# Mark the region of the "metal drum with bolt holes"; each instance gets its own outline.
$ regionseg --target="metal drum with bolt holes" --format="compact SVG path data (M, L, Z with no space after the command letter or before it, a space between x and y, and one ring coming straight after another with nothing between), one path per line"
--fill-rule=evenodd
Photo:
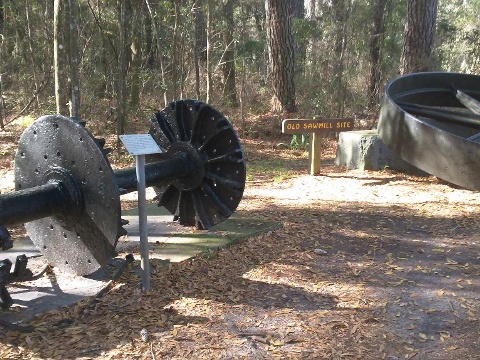
M41 187L30 193L31 199L26 204L42 211L49 216L38 218L39 214L33 215L36 219L26 222L25 226L29 237L51 264L63 270L81 275L90 274L106 263L113 255L118 237L125 233L121 226L120 200L113 172L104 152L102 141L94 138L82 125L68 118L58 115L41 117L22 134L15 160L15 185L17 191Z

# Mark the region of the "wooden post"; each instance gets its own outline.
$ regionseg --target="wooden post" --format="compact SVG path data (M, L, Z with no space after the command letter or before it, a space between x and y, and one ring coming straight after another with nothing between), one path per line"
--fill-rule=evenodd
M318 175L320 172L321 148L322 133L338 132L352 130L354 124L353 119L345 119L285 119L282 123L282 133L291 134L299 134L310 133L309 156L309 175Z
M321 142L322 138L321 134L315 133L311 133L309 147L309 164L308 166L310 175L318 175L320 171L321 155Z

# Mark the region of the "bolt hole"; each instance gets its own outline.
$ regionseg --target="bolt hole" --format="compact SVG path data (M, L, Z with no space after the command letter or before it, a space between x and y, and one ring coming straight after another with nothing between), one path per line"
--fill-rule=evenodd
M21 152L20 155L23 159L25 156L25 152Z
M89 258L87 261L88 264L91 264L91 260Z
M99 172L103 172L103 168L101 167L99 167Z
M21 184L17 184L17 186L20 190L22 187L22 185Z
M54 228L54 227L51 223L50 228L52 231Z
M63 233L63 236L66 240L67 236L67 235L64 231Z
M47 247L45 244L43 247L44 250L48 248Z
M37 135L37 131L35 129L33 132L34 135Z
M81 235L80 237L80 233L76 233L77 238L79 238L80 240Z
M79 139L80 142L83 142L83 138L81 136Z
M75 161L72 160L71 163L72 166L75 165Z
M61 155L60 151L57 151L56 155L59 157L60 155L61 157Z
M68 265L69 264L68 261L65 261L65 265Z
M83 180L82 178L82 185L85 186L86 186L87 182L88 181L84 178Z
M44 156L45 161L46 160L48 159L48 155L46 153Z
M38 168L36 168L35 171L36 174L40 174L38 173L40 172Z
M58 129L58 127L59 127L57 123L54 123L53 125L54 129Z

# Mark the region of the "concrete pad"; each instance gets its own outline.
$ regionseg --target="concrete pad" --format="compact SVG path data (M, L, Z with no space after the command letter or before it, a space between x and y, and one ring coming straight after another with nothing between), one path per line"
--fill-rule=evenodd
M247 217L241 213L234 213L228 220L215 226L210 230L198 230L193 227L184 227L172 221L173 217L167 210L154 204L147 204L147 220L150 257L177 262L184 260L209 249L227 246L244 238L279 228L282 224L271 221L261 221ZM117 249L126 251L139 252L140 241L139 236L138 209L123 212L122 218L130 222L124 227L129 235L119 239Z
M181 261L208 250L226 246L250 236L280 228L281 223L248 218L246 214L235 213L231 218L208 231L182 226L172 221L173 216L155 204L149 204L147 208L150 257L173 262ZM72 275L55 271L44 275L36 281L12 283L6 286L14 302L11 309L0 311L0 319L14 323L25 323L32 317L38 314L65 306L69 306L87 297L94 296L105 286L110 279L107 269L101 269L93 274L84 277ZM14 239L14 248L6 251L0 255L2 259L9 258L13 265L18 255L25 254L29 259L28 268L35 272L46 262L29 238ZM124 211L122 218L129 220L130 224L125 227L129 234L119 239L116 251L139 252L138 210ZM124 259L116 258L111 260L110 265L118 268Z

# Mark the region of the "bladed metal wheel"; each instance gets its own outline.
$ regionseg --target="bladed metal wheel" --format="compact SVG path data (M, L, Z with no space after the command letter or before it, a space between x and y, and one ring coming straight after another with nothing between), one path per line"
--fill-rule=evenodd
M150 133L161 147L166 151L168 157L173 156L177 153L187 153L190 161L195 168L194 177L182 178L169 183L156 186L159 202L159 206L163 206L174 215L174 220L178 220L181 225L195 226L200 229L207 229L225 220L234 212L242 197L246 179L246 165L243 151L237 135L232 126L225 116L209 105L198 100L180 100L171 103L161 111L155 114L151 121Z

